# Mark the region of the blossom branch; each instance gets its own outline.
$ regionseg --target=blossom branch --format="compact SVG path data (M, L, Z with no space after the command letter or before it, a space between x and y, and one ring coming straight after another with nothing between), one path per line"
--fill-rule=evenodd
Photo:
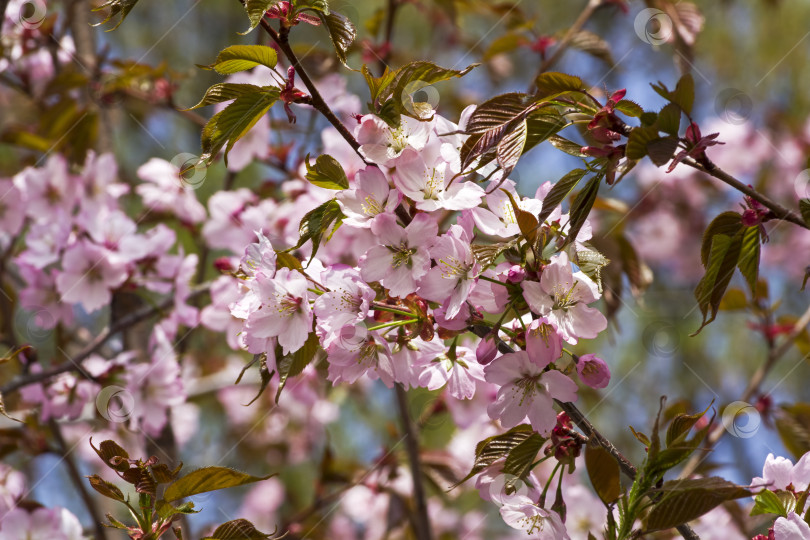
M283 52L310 94L311 98L309 104L324 116L363 160L367 163L364 157L359 151L360 145L351 133L346 127L336 116L320 94L318 90L304 69L289 43L288 34L289 29L280 33L275 31L264 18L261 22L262 27Z
M765 361L757 370L752 377L746 389L741 396L740 401L747 402L758 393L763 382L766 377L780 358L784 356L800 335L810 323L810 306L795 324L783 342L777 347L771 348ZM693 474L704 458L725 434L727 430L721 422L709 433L704 444L699 453L695 453L686 464L680 474L680 478L685 478Z
M431 529L428 514L419 453L419 444L415 427L409 413L406 392L402 385L398 383L395 386L398 410L405 437L406 446L413 482L413 489L417 515L414 520L414 532L418 540L431 540Z
M78 354L71 358L69 362L62 363L47 370L19 377L0 389L0 395L4 395L29 385L38 383L60 374L76 370L81 370L81 364L88 358L97 351L110 339L120 332L143 321L156 314L172 307L176 301L171 297L156 306L149 306L122 318L110 325L108 329L100 334ZM192 290L189 300L208 291L211 285L207 283Z

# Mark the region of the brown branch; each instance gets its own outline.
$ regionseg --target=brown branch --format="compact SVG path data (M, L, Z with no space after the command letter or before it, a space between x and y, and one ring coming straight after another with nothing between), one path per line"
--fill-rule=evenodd
M757 369L739 400L746 403L759 393L762 383L779 359L786 354L800 335L810 323L810 306L794 325L790 332L779 346L771 349L764 363ZM700 452L693 455L684 467L679 476L685 478L693 474L704 458L726 433L726 427L721 421L709 434Z
M57 447L56 449L66 466L69 477L76 488L87 509L94 524L95 540L107 540L106 530L103 524L102 517L103 517L96 504L96 500L92 497L87 488L84 477L81 475L77 465L71 457L59 425L54 419L50 419L49 425Z
M683 163L695 169L703 172L715 178L720 180L757 201L767 208L771 210L776 217L782 220L791 222L806 229L810 228L798 214L782 206L761 193L730 175L718 167L710 160L710 159L706 158L700 162L690 159L685 159Z
M81 369L81 364L88 358L97 351L110 339L120 332L154 315L171 307L175 301L173 297L167 299L156 307L149 306L122 318L110 325L108 329L100 334L78 354L66 362L40 372L19 377L0 389L0 395L5 395L26 386L44 381L59 374ZM194 289L188 299L192 299L208 290L211 284L206 284Z
M418 436L413 421L410 417L406 392L402 385L397 383L395 387L398 410L405 438L406 446L413 482L414 500L416 508L416 515L414 521L414 534L418 540L431 540L432 536L426 501L420 457Z
M360 145L351 133L346 127L335 115L320 94L317 88L307 74L291 47L288 38L288 31L276 32L264 18L261 22L262 27L283 52L312 97L311 106L321 113L332 125L361 158L367 165L368 163L359 151Z

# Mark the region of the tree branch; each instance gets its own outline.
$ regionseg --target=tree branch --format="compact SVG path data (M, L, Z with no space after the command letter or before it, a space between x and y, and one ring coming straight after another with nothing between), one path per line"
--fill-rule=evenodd
M304 84L312 98L311 102L311 106L321 113L335 128L367 165L368 163L359 151L360 145L351 133L346 127L335 115L320 94L318 90L304 69L291 47L289 41L287 32L278 33L270 26L266 20L262 19L261 24L262 27L279 47L285 55L290 63L295 69L296 73Z
M406 392L402 385L398 383L395 386L398 410L405 438L407 452L413 480L413 487L416 510L416 516L414 522L414 530L417 540L431 540L432 536L425 495L421 466L418 437L413 421L410 417Z
M174 305L174 298L170 297L156 307L149 306L120 319L99 335L79 353L68 361L41 372L34 373L19 377L0 389L0 395L5 395L26 386L44 381L59 374L81 369L81 364L104 345L107 341L118 333ZM189 296L189 300L209 290L210 284L205 284L194 289Z

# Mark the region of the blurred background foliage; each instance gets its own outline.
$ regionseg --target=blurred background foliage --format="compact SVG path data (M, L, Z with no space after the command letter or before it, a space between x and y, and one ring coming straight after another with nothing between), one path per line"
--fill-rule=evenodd
M613 323L607 337L586 347L606 359L614 371L611 384L604 392L582 390L580 408L633 462L643 460L644 450L627 427L649 431L661 395L692 412L738 400L753 373L766 359L770 347L756 324L796 318L808 308L810 292L799 292L804 269L810 262L809 244L778 231L790 225L768 225L774 246L789 253L770 265L766 255L761 274L764 292L757 301L762 309L728 309L697 337L689 337L700 325L693 290L699 278L699 238L708 221L721 210L738 209L743 198L710 181L682 175L668 185L667 195L677 199L681 181L705 194L708 202L678 207L679 246L671 260L648 262L654 279L645 292L634 297L626 277L605 278L616 294ZM716 149L744 159L749 145L767 144L772 157L738 173L741 180L759 187L793 209L797 201L787 186L806 165L810 108L810 3L782 0L695 0L705 21L690 54L667 44L653 46L638 37L633 20L643 8L668 3L632 1L624 14L620 1L603 6L584 25L605 44L590 52L569 48L552 69L575 74L599 89L627 88L627 97L653 111L665 103L648 84L660 80L672 86L685 65L697 81L696 120L700 125L723 125L734 140ZM201 117L176 111L191 105L220 77L193 65L210 63L222 48L235 43L268 43L260 30L240 37L248 22L238 1L205 0L176 2L140 1L117 31L91 30L102 60L90 77L68 61L54 84L33 98L24 89L2 95L0 171L7 176L34 162L53 145L80 163L88 147L115 151L123 180L135 182L135 169L151 157L170 158L181 152L199 153L200 122L213 114L204 108ZM544 57L531 47L542 38L561 39L587 1L407 0L398 8L388 62L394 68L422 58L456 70L476 61L483 64L464 78L438 86L438 113L455 121L464 107L500 93L527 90ZM282 472L290 497L286 504L293 513L310 505L317 476L348 475L394 446L399 438L390 394L382 388L367 395L356 388L338 388L332 397L342 403L340 421L331 425L321 443L330 450L321 456L297 456ZM725 436L705 464L731 480L746 483L759 473L766 454L789 455L774 427L779 405L810 401L810 366L804 359L810 350L806 335L775 367L755 397L768 394L775 404L756 417L753 436ZM290 455L242 432L245 423L228 420L216 395L201 388L196 398L202 422L179 457L191 464L224 461L229 465L276 468ZM199 195L203 201L226 184L272 193L278 183L293 174L304 153L317 151L323 120L302 109L293 127L278 108L271 112L276 130L271 141L280 157L272 165L254 164L230 179L221 162L211 168ZM639 185L634 171L612 190L605 190L593 224L603 243L632 228L634 218L657 213L661 198ZM332 1L331 8L348 16L359 30L348 64L357 69L365 62L378 74L383 63L378 57L386 30L387 0ZM293 30L291 42L315 80L335 71L347 77L349 88L365 102L369 94L362 76L339 65L323 29L300 25ZM524 195L531 195L541 183L557 180L578 161L545 144L528 154L512 175ZM413 400L416 416L423 419L424 445L438 449L449 440L452 421L436 395L424 391ZM259 432L285 429L273 414L272 392L265 393L244 415L265 419L253 428ZM209 354L199 365L222 366L228 348L201 332L189 348ZM729 105L721 100L727 88L741 92L743 122L720 123ZM256 375L234 393L246 404L257 389ZM55 493L40 489L37 496L46 504L67 504ZM663 226L647 241L664 243L675 232ZM214 505L231 514L239 503L228 495ZM56 35L68 31L70 22L59 16L52 27ZM790 166L774 165L791 140ZM72 12L60 3L48 3L49 14ZM737 275L731 287L744 291L744 283ZM87 15L89 22L103 18L97 13ZM85 109L91 114L74 126ZM76 97L75 88L90 94Z

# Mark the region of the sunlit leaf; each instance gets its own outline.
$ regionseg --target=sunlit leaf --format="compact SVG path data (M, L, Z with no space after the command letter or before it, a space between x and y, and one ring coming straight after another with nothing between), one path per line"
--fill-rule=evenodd
M190 472L165 488L164 497L165 502L172 502L182 498L217 490L244 485L267 479L273 476L256 477L225 467L206 467Z
M217 73L225 75L247 70L251 69L259 65L263 65L269 68L274 68L277 63L277 51L271 47L259 45L233 45L222 50L217 57L214 63L208 66L199 66L208 69L214 69Z

